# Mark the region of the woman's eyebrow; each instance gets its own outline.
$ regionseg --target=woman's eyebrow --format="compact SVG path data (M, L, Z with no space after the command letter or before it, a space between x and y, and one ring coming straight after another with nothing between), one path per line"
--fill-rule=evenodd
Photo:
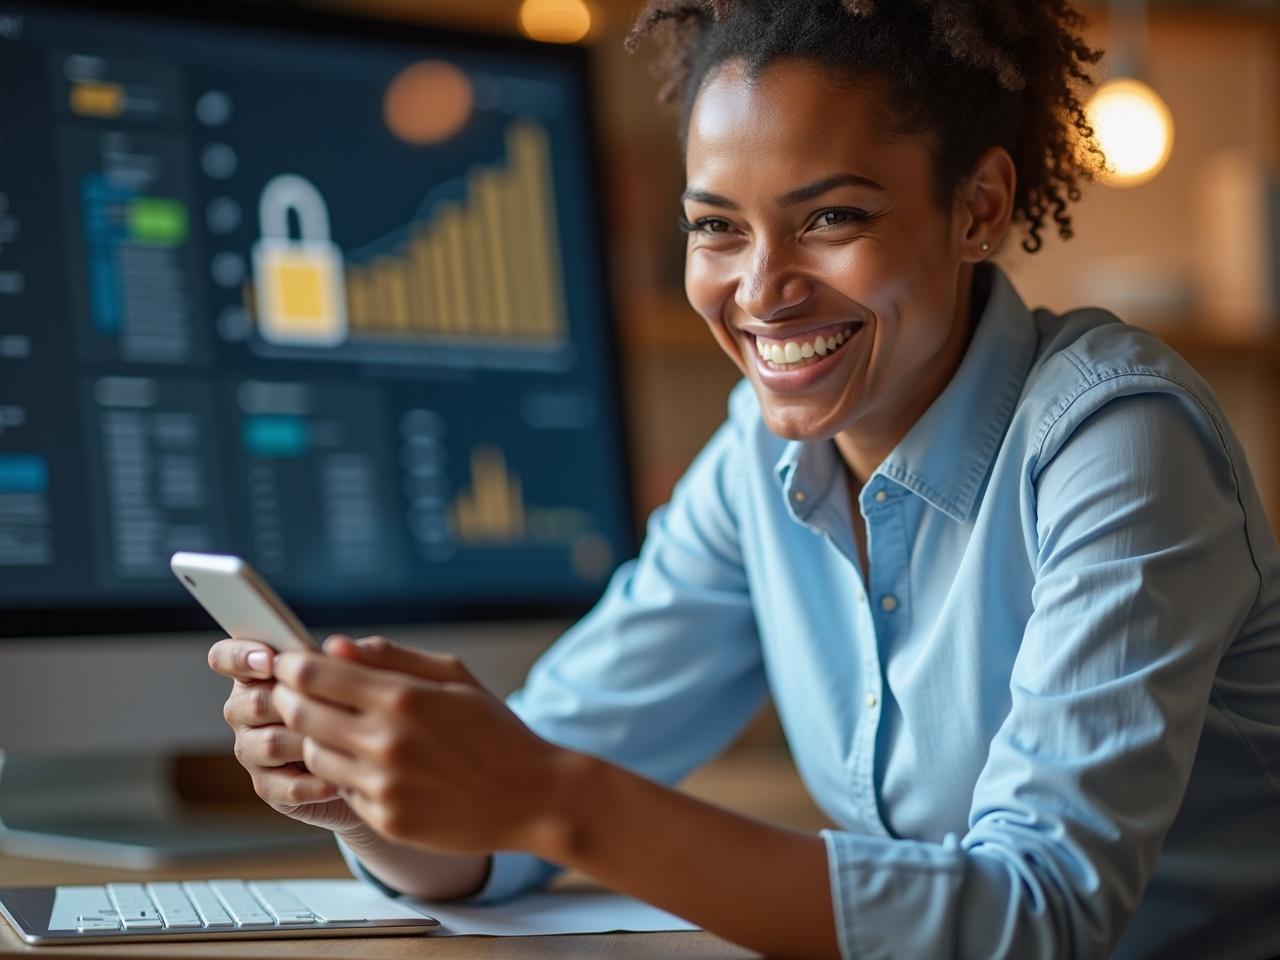
M713 206L736 210L739 206L727 198L717 194L695 188L688 188L681 194L681 202L691 200Z
M776 201L778 206L785 207L811 200L829 191L841 186L861 186L885 192L885 187L873 179L853 173L839 173L795 189L778 197Z

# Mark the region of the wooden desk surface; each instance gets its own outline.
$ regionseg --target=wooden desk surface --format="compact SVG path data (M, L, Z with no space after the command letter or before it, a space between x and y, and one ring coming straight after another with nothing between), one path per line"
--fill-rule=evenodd
M692 958L696 960L741 960L755 955L706 932L613 934L512 938L455 937L434 939L426 937L217 941L203 943L131 944L38 948L25 946L5 921L0 918L0 957L52 956L66 960L101 958L225 957L301 960L432 958L531 958L574 957L641 958ZM813 805L785 755L770 750L753 750L727 756L690 778L684 788L694 794L771 821L816 830L827 824ZM319 853L263 860L211 863L177 870L137 872L0 856L0 886L93 883L124 880L143 881L200 877L346 877L347 871L336 849ZM569 872L556 883L556 889L591 889L591 879Z

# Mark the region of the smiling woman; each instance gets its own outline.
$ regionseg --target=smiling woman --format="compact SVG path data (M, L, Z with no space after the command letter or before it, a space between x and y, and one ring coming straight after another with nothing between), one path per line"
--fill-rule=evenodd
M1047 216L1069 237L1068 204L1091 169L1077 87L1097 55L1079 41L1080 18L1064 0L657 0L642 12L632 39L660 33L665 97L680 104L688 186L681 199L688 297L745 379L731 394L729 416L651 523L641 555L618 570L597 607L553 646L506 705L485 692L459 661L338 637L320 654L281 655L233 640L215 646L210 663L238 681L225 711L260 794L283 812L333 828L356 871L396 892L491 902L534 887L568 864L764 954L789 957L1267 957L1280 945L1280 559L1241 450L1207 384L1162 344L1103 310L1032 311L989 256L1017 226L1034 251ZM670 787L732 740L771 693L804 782L838 829L809 836L706 805Z

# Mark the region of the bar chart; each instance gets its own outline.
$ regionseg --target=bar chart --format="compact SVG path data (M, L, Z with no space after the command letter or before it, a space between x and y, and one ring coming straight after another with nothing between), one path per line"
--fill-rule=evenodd
M427 221L414 225L409 241L393 255L377 257L369 263L347 265L346 277L351 335L426 336L525 342L562 340L566 332L551 188L547 134L533 123L515 123L507 131L508 161L505 168L480 167L469 174L465 199L441 204Z
M565 345L568 329L547 131L533 121L516 120L506 128L504 161L471 167L462 181L437 184L412 220L381 238L344 253L340 287L345 291L346 331L339 343L309 345L300 333L296 347L319 346L338 355L367 345L438 348L556 350ZM254 317L255 285L246 282L243 293L248 314ZM277 328L270 338L276 345L288 339Z
M495 446L481 445L472 449L470 459L471 487L459 492L454 500L450 517L455 541L460 545L500 545L561 544L571 543L591 531L591 516L578 508L527 506L520 477L509 471L503 451Z

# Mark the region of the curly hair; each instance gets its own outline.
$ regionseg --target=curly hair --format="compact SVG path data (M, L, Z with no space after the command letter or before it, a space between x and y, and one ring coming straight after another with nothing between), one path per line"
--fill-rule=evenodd
M887 99L876 118L894 135L926 135L931 146L931 188L943 210L983 152L994 144L1006 148L1018 171L1013 218L1029 228L1021 246L1031 254L1040 249L1046 217L1051 215L1063 240L1073 236L1068 204L1081 199L1080 185L1096 178L1104 159L1084 112L1082 98L1093 79L1086 68L1102 57L1078 35L1086 20L1065 0L648 0L625 41L630 52L651 35L660 47L653 68L660 80L659 101L681 105L680 138L684 142L694 99L709 74L726 61L741 61L753 80L774 60L796 58L835 68L836 79L881 78Z

